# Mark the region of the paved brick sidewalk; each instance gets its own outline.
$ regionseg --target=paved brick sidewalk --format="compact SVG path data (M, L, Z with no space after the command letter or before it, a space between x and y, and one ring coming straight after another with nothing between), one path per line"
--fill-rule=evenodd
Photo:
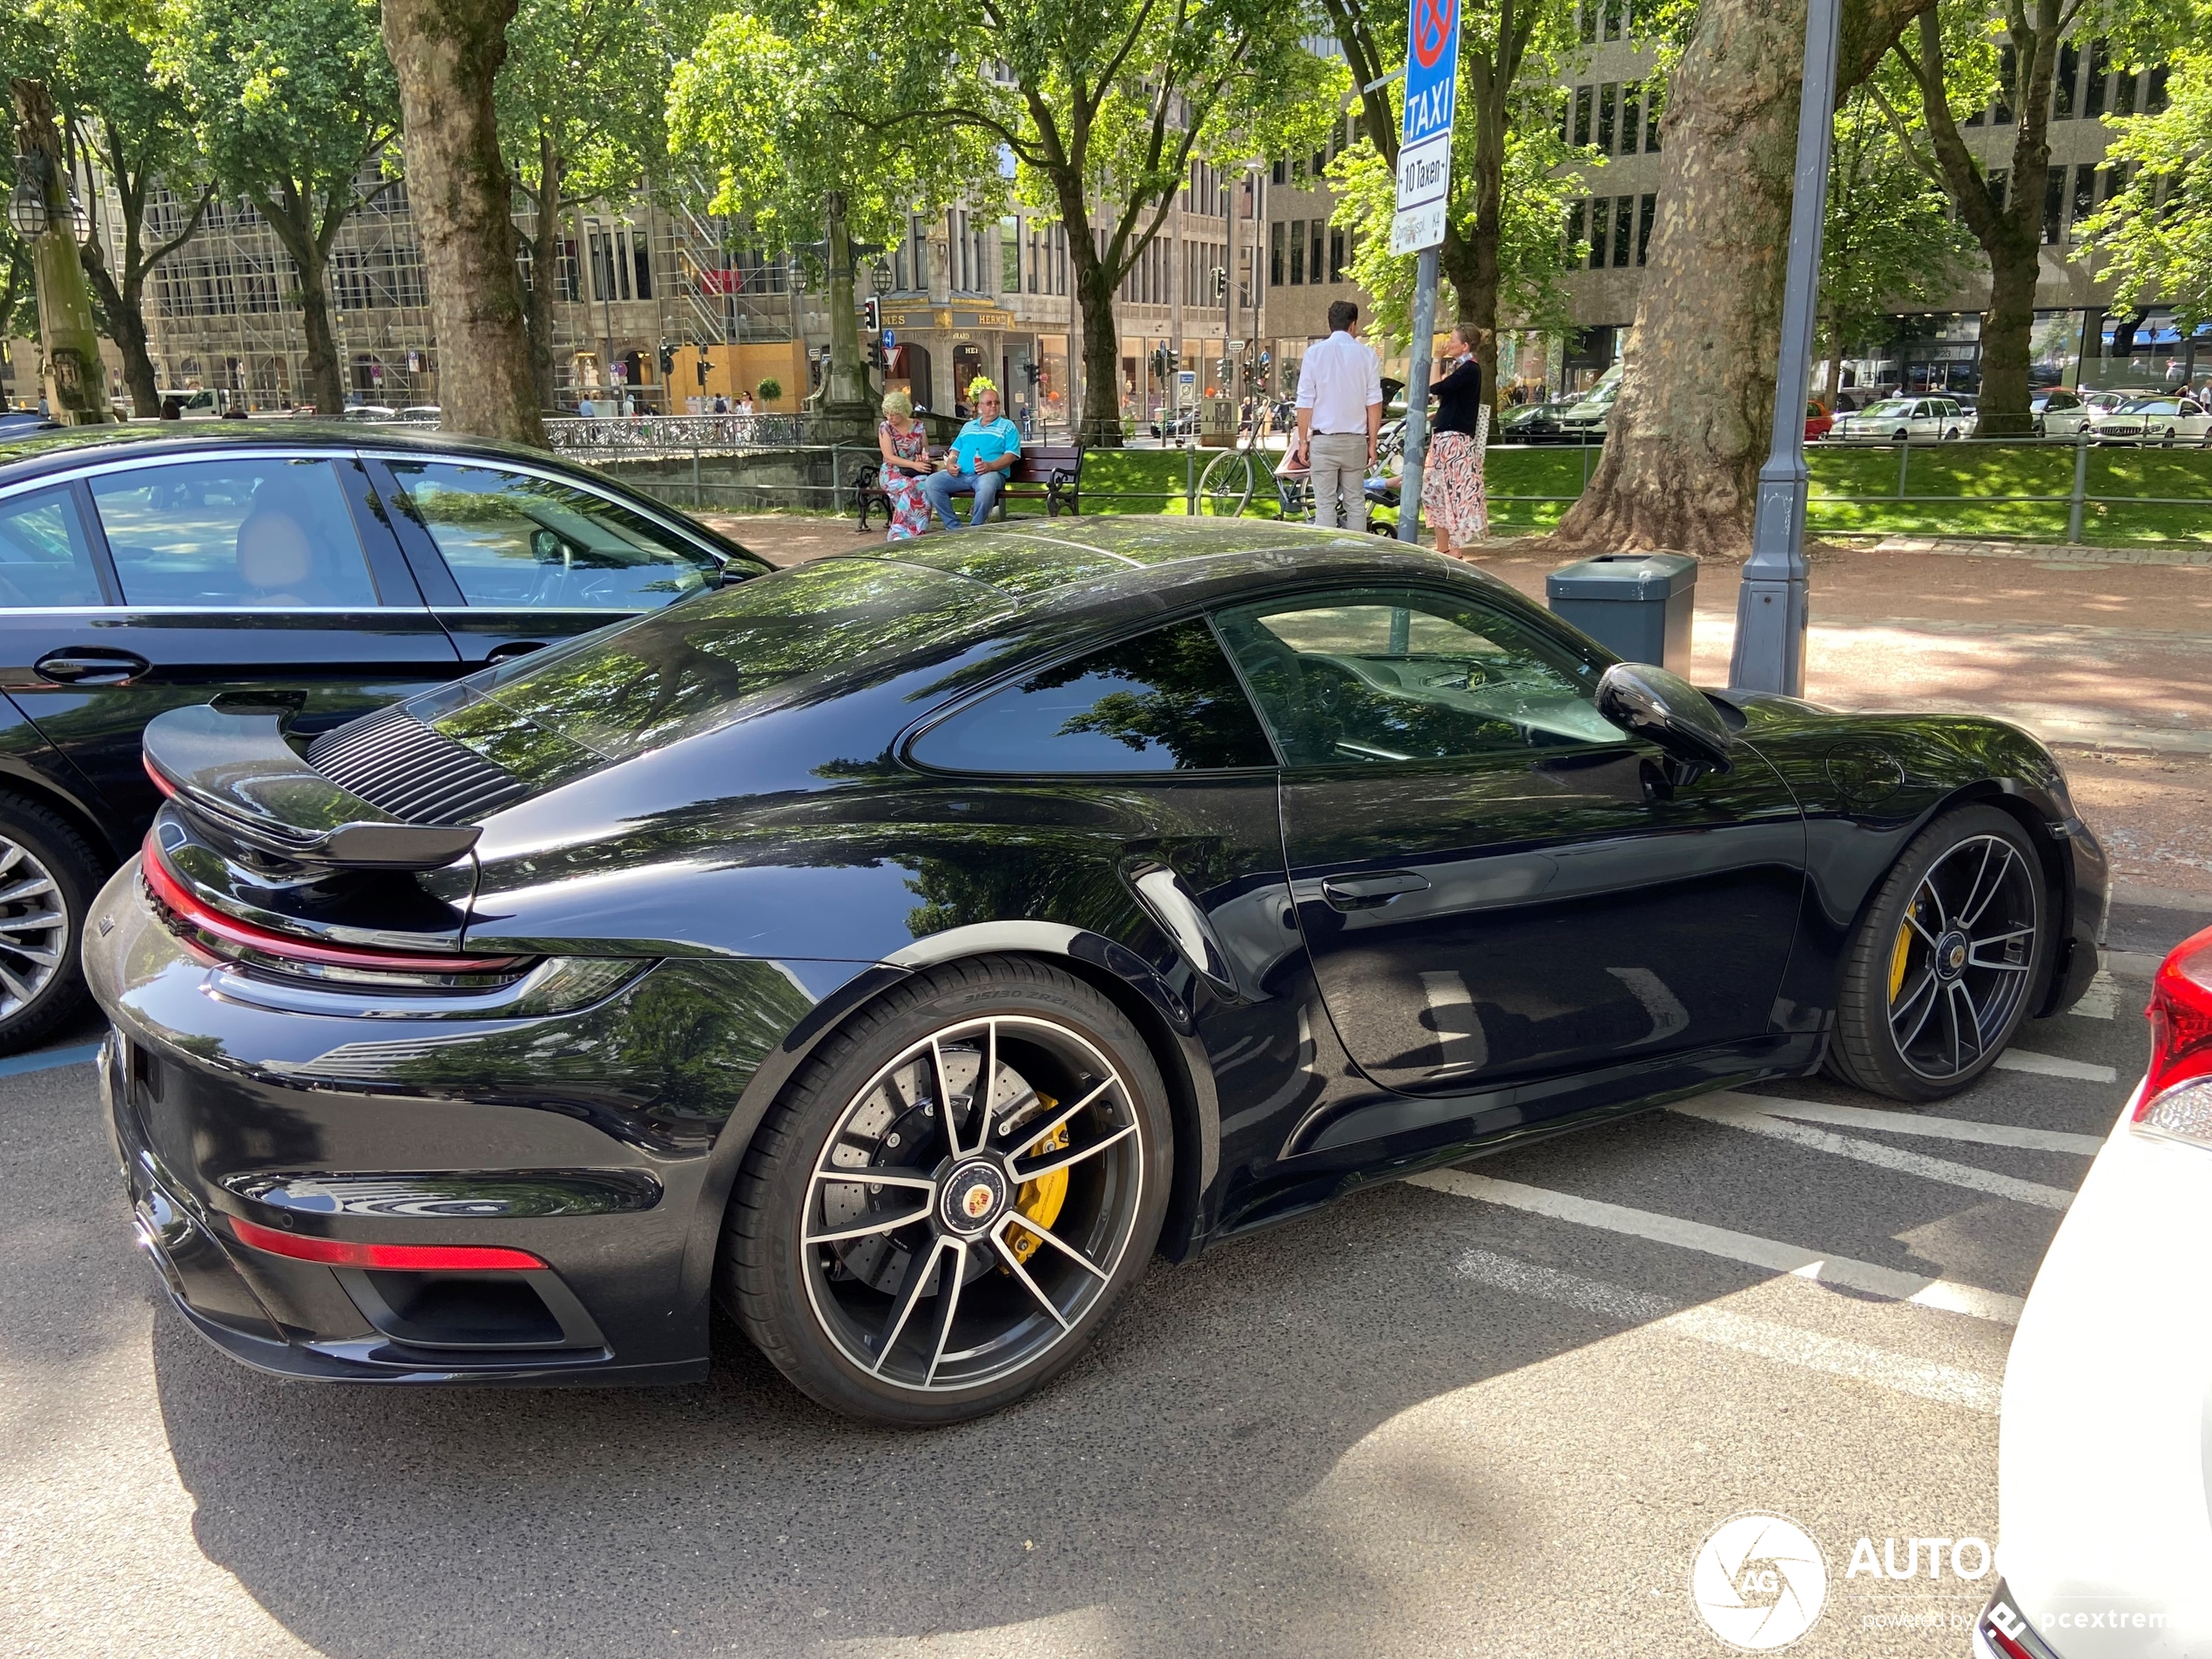
M2134 890L2212 904L2212 554L1892 538L1871 546L1815 549L1807 695L1845 709L1914 708L1991 713L2020 722L2059 747L2084 813L2109 846L2121 874ZM877 543L880 530L862 537L847 520L778 515L715 516L711 522L782 565ZM1692 672L1703 684L1727 682L1739 569L1714 563L1700 572ZM1481 563L1494 574L1541 600L1552 558L1517 554L1515 541L1500 541Z

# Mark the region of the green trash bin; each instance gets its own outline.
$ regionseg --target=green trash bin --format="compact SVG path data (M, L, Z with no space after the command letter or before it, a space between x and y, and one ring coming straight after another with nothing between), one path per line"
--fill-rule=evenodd
M1653 664L1685 677L1689 673L1697 559L1689 555L1662 554L1602 555L1560 567L1547 577L1548 609L1627 661Z

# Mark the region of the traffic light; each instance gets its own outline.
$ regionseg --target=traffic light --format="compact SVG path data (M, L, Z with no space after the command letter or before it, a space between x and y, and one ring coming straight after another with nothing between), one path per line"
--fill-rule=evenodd
M864 327L867 333L880 333L881 326L880 313L880 301L878 296L870 295L864 302Z
M703 388L706 386L708 376L708 362L705 357L701 357L695 365L697 384Z
M1227 273L1224 267L1217 266L1213 268L1214 285L1214 297L1217 301L1224 300L1227 293Z
M664 342L658 347L658 360L660 370L664 379L673 372L677 352L672 345Z

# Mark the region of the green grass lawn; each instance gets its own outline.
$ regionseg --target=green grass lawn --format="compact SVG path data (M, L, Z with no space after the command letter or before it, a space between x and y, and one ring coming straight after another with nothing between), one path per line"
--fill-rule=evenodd
M1899 452L1890 447L1811 446L1811 497L1808 526L1814 533L1916 534L2064 542L2076 454L2071 445L1957 444L1916 446L1905 456L1904 496L1899 500ZM2093 544L2212 547L2212 451L2094 448L2088 450L2084 539ZM1597 466L1601 450L1571 446L1493 448L1486 464L1494 523L1506 530L1541 530L1554 525ZM1086 513L1184 513L1186 487L1219 451L1203 449L1092 449L1085 456L1082 501ZM1278 509L1266 469L1279 457L1255 455L1256 487L1248 514L1273 518ZM2143 497L2195 498L2204 505L2152 504ZM2005 500L2022 496L2057 497L2047 501Z

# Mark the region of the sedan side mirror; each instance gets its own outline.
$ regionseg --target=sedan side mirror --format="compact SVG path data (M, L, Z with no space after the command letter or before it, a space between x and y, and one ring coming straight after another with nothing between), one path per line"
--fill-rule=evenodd
M1708 698L1680 677L1652 664L1623 663L1607 669L1597 687L1596 707L1602 717L1626 732L1655 743L1673 760L1687 767L1723 773L1732 768L1732 735Z
M536 563L550 564L563 563L564 550L561 537L550 529L540 528L532 532L530 542L533 556Z

